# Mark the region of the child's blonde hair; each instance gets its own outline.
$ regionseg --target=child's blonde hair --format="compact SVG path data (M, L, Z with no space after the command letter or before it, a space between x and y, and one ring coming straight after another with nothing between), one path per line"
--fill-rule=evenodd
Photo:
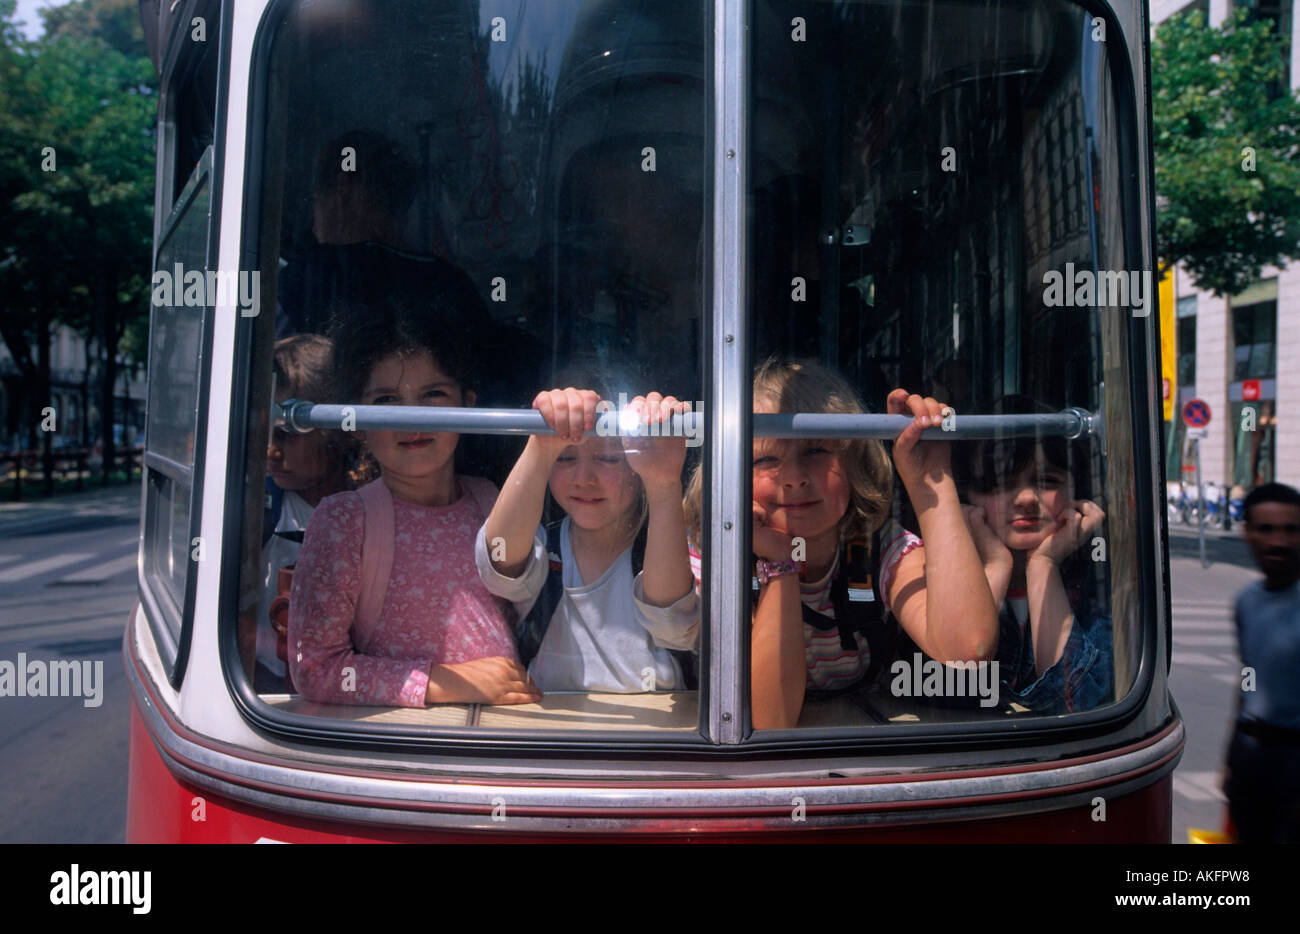
M583 357L570 362L556 373L552 381L558 386L583 387L596 392L602 400L614 403L618 401L615 387L624 387L629 398L633 397L632 387L638 384L634 380L635 373L629 373L626 369L601 365L595 360ZM629 509L630 517L627 527L638 536L648 523L649 513L648 499L642 479L626 460L626 454L624 450L624 466L636 492L636 503ZM561 518L565 513L551 494L548 480L544 517ZM621 443L621 439L615 438L615 442Z
M867 410L849 383L837 373L813 361L785 361L771 356L758 368L753 381L753 398L755 406L762 400L778 413L866 414ZM830 439L850 487L850 503L839 523L839 539L845 541L867 537L884 523L890 512L893 486L893 467L882 443L873 439ZM700 543L702 526L702 463L694 467L685 496L684 509L689 534L694 542Z

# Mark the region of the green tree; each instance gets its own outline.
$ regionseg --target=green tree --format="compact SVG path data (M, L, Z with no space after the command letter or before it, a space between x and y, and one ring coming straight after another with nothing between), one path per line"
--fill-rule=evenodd
M1271 34L1268 21L1252 21L1248 10L1240 9L1220 28L1207 28L1199 10L1169 19L1157 29L1151 61L1155 135L1158 251L1165 268L1180 262L1198 286L1221 296L1234 294L1259 277L1263 265L1282 265L1300 255L1300 96L1286 91L1287 59L1282 38Z
M0 191L6 222L0 230L0 334L34 389L28 423L49 397L49 334L54 321L71 324L99 349L101 356L101 417L107 478L115 454L113 434L114 395L121 339L147 319L148 274L151 250L156 93L154 73L138 26L131 35L121 0L84 0L46 16L47 33L35 43L25 41L11 27L13 0L0 0L0 67L5 78L0 94ZM49 434L43 438L48 466Z

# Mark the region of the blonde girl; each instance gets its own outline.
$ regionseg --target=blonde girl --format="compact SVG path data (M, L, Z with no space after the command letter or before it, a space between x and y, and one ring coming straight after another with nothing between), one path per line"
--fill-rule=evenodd
M997 616L980 560L964 518L950 468L947 444L920 440L923 429L941 426L944 405L898 388L888 396L887 412L915 416L893 444L893 468L882 444L873 440L755 439L753 447L753 547L757 588L751 635L751 704L755 729L795 727L807 697L866 687L893 660L888 655L899 627L931 658L947 662L988 660L997 648ZM865 409L843 377L815 363L769 360L755 373L753 401L755 413L863 414ZM915 510L922 538L903 529L890 516L893 469L897 470ZM700 542L700 478L697 470L686 502L694 542ZM879 580L865 571L877 567Z
M533 404L557 434L532 436L510 474L476 544L479 574L489 591L513 601L522 621L521 647L532 680L544 691L632 693L686 688L687 672L699 633L699 607L688 560L681 488L686 439L679 437L585 437L603 416L610 425L618 419L595 391L570 387L538 393ZM657 425L690 408L673 397L652 392L629 403L643 425ZM547 490L566 516L556 529L540 525ZM538 603L554 574L563 585L554 604ZM633 566L639 540L643 542L643 569Z

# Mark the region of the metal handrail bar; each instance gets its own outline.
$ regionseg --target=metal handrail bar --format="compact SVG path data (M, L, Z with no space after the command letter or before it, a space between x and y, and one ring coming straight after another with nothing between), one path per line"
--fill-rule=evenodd
M555 434L537 410L469 408L426 406L321 404L290 399L279 405L284 426L299 433L314 429L434 431L498 435ZM950 411L943 426L924 430L923 437L932 440L970 440L1032 436L1074 438L1099 431L1099 416L1077 407L1054 414L963 415ZM753 415L753 436L776 438L837 438L894 440L912 421L912 416L876 414L760 413ZM703 431L704 412L674 414L662 435L698 439ZM644 436L626 411L621 419L613 412L587 436Z

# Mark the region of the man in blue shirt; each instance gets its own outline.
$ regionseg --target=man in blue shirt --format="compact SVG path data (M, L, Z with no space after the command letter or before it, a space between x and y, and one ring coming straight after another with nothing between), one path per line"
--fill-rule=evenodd
M1225 786L1231 816L1241 842L1300 842L1300 491L1282 484L1270 483L1253 490L1244 502L1244 536L1265 578L1244 590L1236 600L1235 617L1243 670L1238 719L1228 754L1229 775Z

